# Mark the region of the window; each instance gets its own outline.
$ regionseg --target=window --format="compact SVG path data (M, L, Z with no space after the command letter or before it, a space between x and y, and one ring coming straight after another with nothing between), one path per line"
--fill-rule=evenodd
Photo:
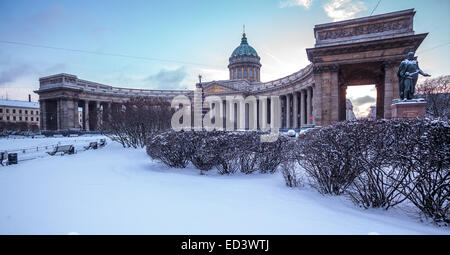
M238 78L242 78L242 70L239 70L238 73Z
M39 117L36 117L36 121L39 121Z
M33 115L33 111L30 111L30 114Z
M19 110L19 114L22 114L22 110L20 108Z
M0 121L4 119L2 118L4 117L0 116Z
M25 114L28 114L28 110L25 110Z
M0 113L3 113L3 108L0 108Z
M236 76L236 71L233 71L233 77L235 80Z
M7 120L10 120L10 118L11 117L7 116Z
M244 77L248 77L248 75L247 70L244 70Z
M19 121L22 121L22 116L20 116L19 119Z
M13 116L13 120L16 121L16 116Z
M16 109L13 109L12 113L13 112L14 115L16 113Z
M34 121L34 117L31 117L31 121Z
M6 109L6 113L9 113L9 109Z
M28 117L25 117L25 120L28 121Z
M253 77L253 70L251 70L249 71L250 77Z

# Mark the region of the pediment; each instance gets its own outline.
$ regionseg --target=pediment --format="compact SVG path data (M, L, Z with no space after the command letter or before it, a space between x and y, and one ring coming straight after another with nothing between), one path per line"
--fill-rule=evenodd
M231 90L222 86L218 85L213 85L208 88L206 88L205 92L208 93L216 93L227 92L231 91Z

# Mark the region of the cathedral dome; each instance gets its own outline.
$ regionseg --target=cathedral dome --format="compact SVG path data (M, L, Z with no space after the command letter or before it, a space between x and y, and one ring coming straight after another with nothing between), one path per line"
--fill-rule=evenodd
M246 55L251 56L255 56L257 57L258 55L256 51L253 47L248 44L247 39L245 34L244 32L242 39L241 38L241 43L233 52L231 56L232 57Z
M260 81L260 69L261 65L260 62L260 58L257 53L255 49L248 44L245 31L242 36L241 43L233 52L229 59L229 65L228 65L230 76L230 80L239 79L244 79L250 81Z

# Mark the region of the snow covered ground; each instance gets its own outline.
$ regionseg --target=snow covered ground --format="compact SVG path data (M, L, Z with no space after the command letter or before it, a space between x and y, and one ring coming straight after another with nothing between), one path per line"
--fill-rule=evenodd
M5 167L0 167L0 234L67 234L73 232L83 234L367 234L371 233L388 234L450 234L449 228L440 228L422 223L402 210L396 209L391 211L359 209L343 197L323 196L308 188L292 189L285 187L281 174L267 175L244 175L222 176L212 173L201 175L194 168L180 169L171 169L151 160L146 154L144 149L124 149L119 144L109 142L105 148L87 151L80 151L75 155L44 157ZM33 139L12 140L0 139L0 149L11 148L31 147L46 143L53 144L60 138L62 143L76 142L81 144L100 137L44 138L39 142Z

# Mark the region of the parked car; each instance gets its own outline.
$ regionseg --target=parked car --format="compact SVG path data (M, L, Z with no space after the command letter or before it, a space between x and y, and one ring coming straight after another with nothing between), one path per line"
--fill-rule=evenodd
M291 129L289 131L288 129L287 135L291 137L295 137L296 135L296 134L295 130Z

